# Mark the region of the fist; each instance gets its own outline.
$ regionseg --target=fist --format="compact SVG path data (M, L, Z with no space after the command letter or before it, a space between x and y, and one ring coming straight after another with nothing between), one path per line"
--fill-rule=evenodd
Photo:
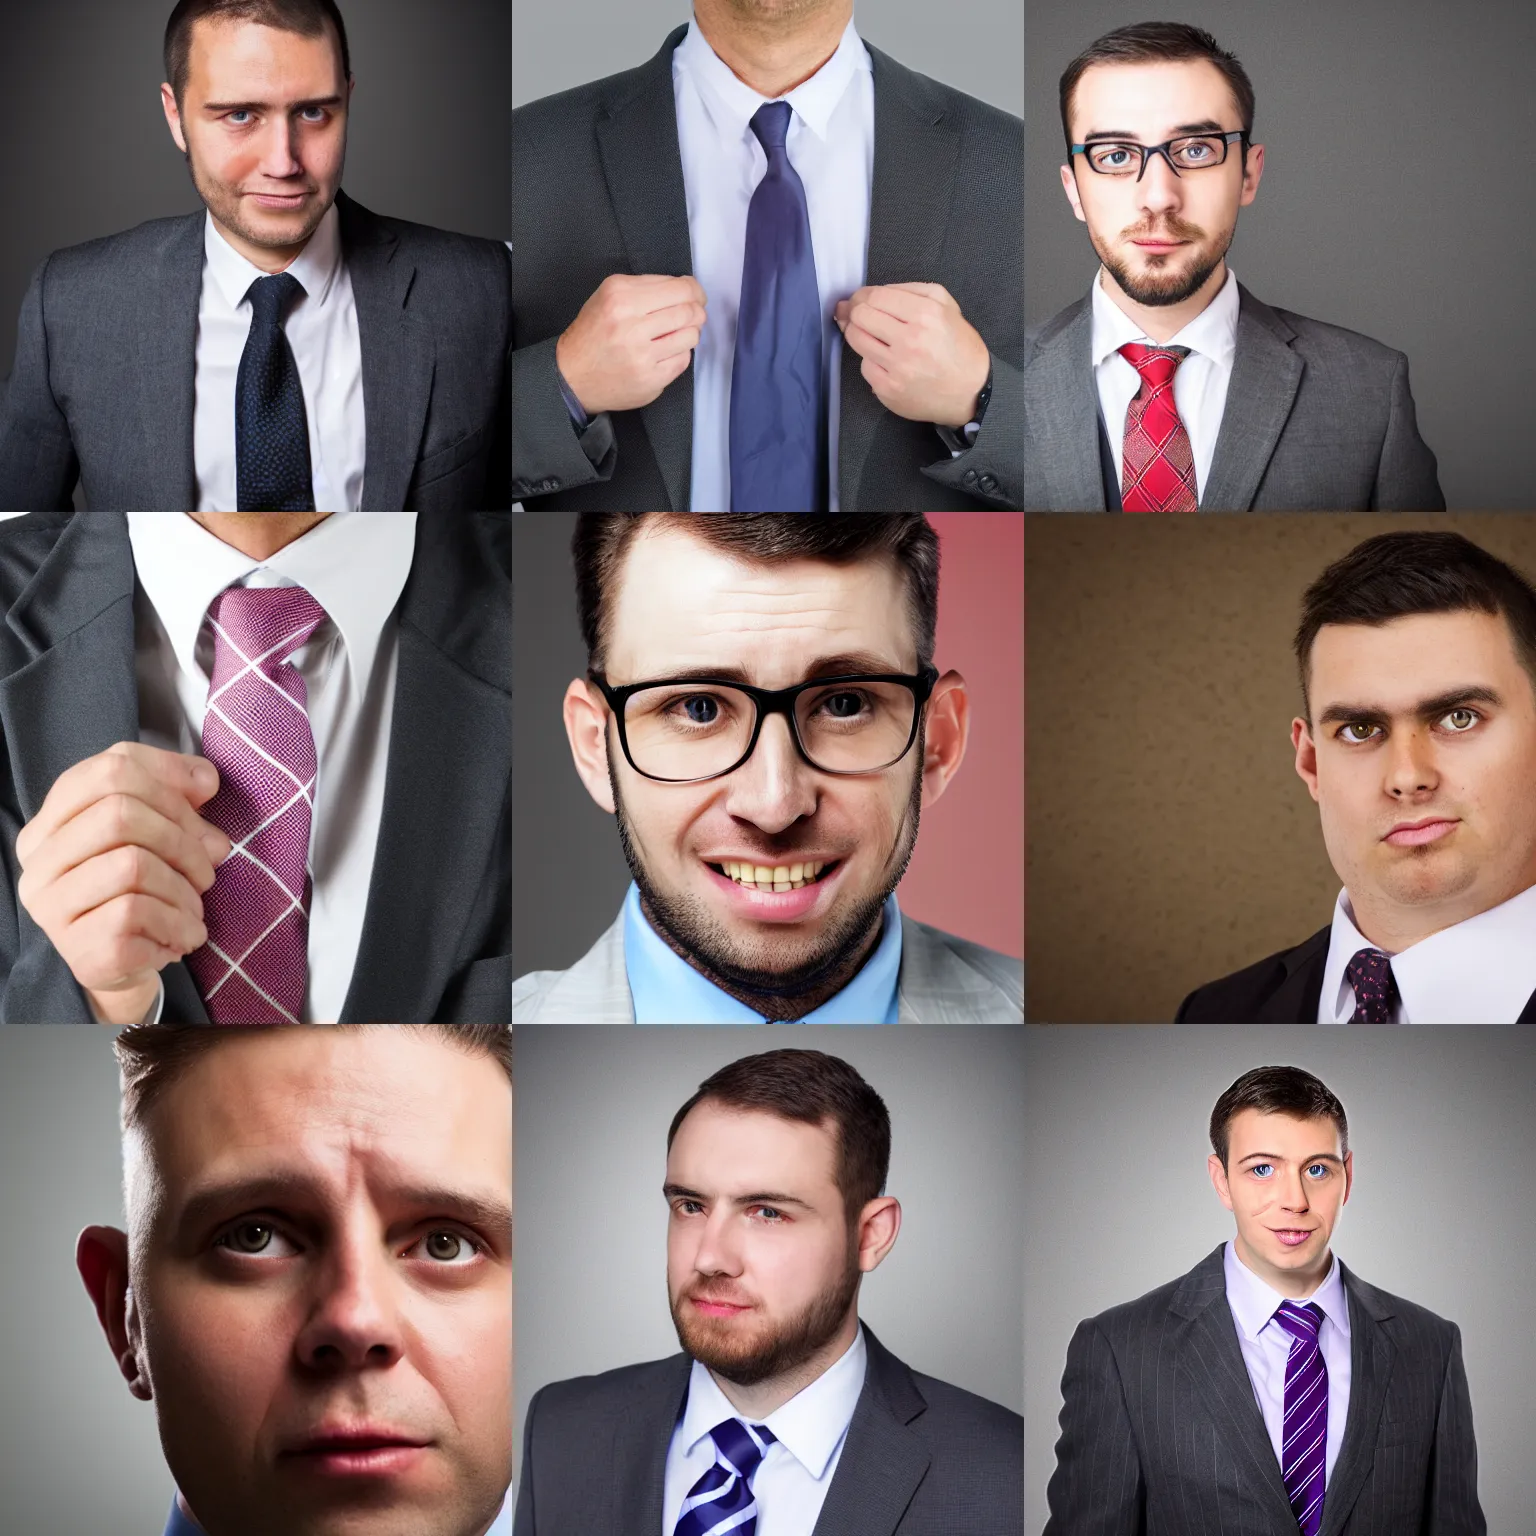
M688 368L706 318L706 296L694 277L637 276L618 274L605 279L557 342L556 356L560 373L590 417L612 410L634 410L651 403Z
M195 813L218 790L218 772L203 758L164 751L135 742L122 742L68 769L53 785L36 816L22 828L15 847L21 870L18 899L65 961L104 1023L136 1023L155 1000L159 971L207 942L200 897L214 884L215 868L232 851L228 836Z

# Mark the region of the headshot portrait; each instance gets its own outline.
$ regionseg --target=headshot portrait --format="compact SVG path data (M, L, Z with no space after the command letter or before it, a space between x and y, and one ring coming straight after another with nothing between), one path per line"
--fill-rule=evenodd
M516 1023L1022 1023L1022 782L1022 519L994 514L833 516L654 513L514 518L516 707ZM930 827L912 897L922 921L895 894L918 850L920 825ZM961 802L949 815L939 801L963 772Z
M510 1010L510 514L57 512L0 521L0 862L0 1023L209 1024L380 1022L508 1023Z
M947 14L948 45L935 47L931 11L913 3L884 3L856 16L854 0L589 0L556 9L517 0L513 26L520 63L513 109L513 496L529 509L813 512L1017 508L1023 505L1022 17L1016 4L962 0ZM934 78L930 56L951 62L945 78Z
M1032 802L1053 812L1031 816L1029 885L1036 954L1028 1013L1030 1020L1450 1024L1536 1023L1536 589L1536 519L1507 513L1419 519L1368 516L1218 520L1185 537L1173 520L1095 523L1087 537L1055 537L1062 520L1040 519L1029 528L1031 674L1028 778ZM1123 961L1113 977L1083 969L1085 954L1112 935ZM1064 637L1084 634L1083 612L1115 617L1077 656L1062 655ZM1064 712L1068 697L1091 685L1102 707L1091 724Z
M11 100L80 100L91 124L40 140L17 218L0 244L9 380L0 394L0 509L390 510L457 511L510 506L510 267L505 113L510 109L508 10L484 0L460 0L432 15L394 0L359 7L357 71L346 17L332 0L65 0L24 17L3 73ZM29 142L52 107L37 101L14 135ZM347 180L355 95L363 174ZM112 162L110 184L91 162Z
M1533 1434L1525 1406L1533 1357L1523 1276L1532 1239L1479 1169L1497 1168L1520 1184L1536 1166L1529 1112L1536 1047L1525 1031L1442 1029L1383 1034L1244 1028L1166 1031L1106 1028L1027 1032L1025 1088L1029 1246L1026 1275L1028 1528L1056 1536L1089 1531L1128 1536L1204 1536L1239 1530L1333 1536L1434 1531L1459 1536L1524 1529L1531 1505Z
M506 1026L342 1026L325 1030L129 1028L112 1041L95 1031L0 1030L0 1139L10 1168L35 1154L62 1173L56 1180L8 1180L0 1201L32 1238L25 1270L6 1259L6 1295L33 1318L0 1341L8 1378L29 1400L0 1448L10 1518L23 1529L177 1536L510 1536L512 1471L511 1038Z
M813 1032L787 1050L759 1032L535 1030L519 1035L518 1194L520 1264L516 1306L519 1440L516 1536L614 1536L641 1528L688 1536L721 1530L834 1531L852 1536L1014 1536L1022 1527L1022 1295L1018 1283L1024 1240L1015 1198L1023 1177L1019 1099L1024 1030ZM573 1145L565 1129L574 1114L601 1114L606 1135ZM573 1207L603 1212L603 1262L593 1264L593 1233L569 1218Z

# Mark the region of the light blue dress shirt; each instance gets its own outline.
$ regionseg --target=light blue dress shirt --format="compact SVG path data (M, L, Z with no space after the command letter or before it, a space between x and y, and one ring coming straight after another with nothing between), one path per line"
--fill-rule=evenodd
M624 943L626 971L637 1023L760 1024L770 1021L698 973L655 933L641 910L637 886L632 881L624 906ZM798 1022L811 1024L896 1024L898 1012L898 983L902 944L900 912L894 892L884 904L882 938L863 966L843 989Z

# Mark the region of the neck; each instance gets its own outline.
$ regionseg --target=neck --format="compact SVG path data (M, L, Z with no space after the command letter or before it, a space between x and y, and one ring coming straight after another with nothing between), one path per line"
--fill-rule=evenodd
M852 13L851 0L832 0L811 14L805 14L803 5L788 5L782 15L741 16L741 0L695 0L694 20L713 51L741 81L762 96L776 100L815 75L834 54Z
M1197 292L1177 304L1166 306L1149 306L1140 303L1130 297L1106 268L1101 267L1099 280L1106 296L1123 312L1133 319L1153 342L1161 344L1168 341L1208 307L1226 282L1227 270L1223 259Z
M1238 1234L1235 1238L1235 1249L1239 1261L1274 1290L1289 1300L1301 1301L1311 1297L1327 1277L1333 1261L1331 1249L1325 1250L1318 1264L1307 1270L1280 1270L1260 1260L1248 1248L1242 1236Z
M725 1379L711 1368L710 1375L732 1406L744 1417L755 1423L763 1420L822 1376L845 1355L857 1336L858 1318L856 1310L851 1310L838 1334L806 1361L793 1369L749 1386L743 1386Z
M308 243L308 239L295 245L282 247L259 246L245 239L227 226L210 210L210 216L219 234L230 247L267 275L276 275L286 270L303 253Z
M1368 899L1362 903L1346 888L1349 909L1357 930L1371 945L1393 956L1436 934L1504 904L1536 885L1535 873L1517 890L1498 895L1495 899L1469 903L1403 907L1391 904L1373 905Z
M238 512L234 513L190 513L186 514L216 538L254 559L265 560L282 548L298 539L332 513L326 512Z

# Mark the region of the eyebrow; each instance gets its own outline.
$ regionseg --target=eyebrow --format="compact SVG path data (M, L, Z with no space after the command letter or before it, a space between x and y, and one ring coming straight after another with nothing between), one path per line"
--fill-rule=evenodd
M243 110L247 111L270 110L273 104L259 101L239 101L241 102L204 103L202 111L218 113ZM332 95L327 97L310 99L292 104L287 110L303 110L313 107L332 106L341 105L343 98L339 95Z
M792 1206L809 1211L815 1209L807 1202L784 1192L761 1191L753 1193L730 1197L732 1204L740 1208L759 1205ZM662 1192L667 1199L689 1199L705 1204L709 1197L684 1186L669 1183L663 1186Z
M1343 1159L1332 1153L1317 1153L1300 1160L1302 1166L1321 1161L1331 1162L1343 1167ZM1255 1152L1240 1159L1240 1165L1255 1160L1262 1160L1282 1162L1287 1160L1280 1154L1266 1152Z
M1171 131L1170 138L1189 134L1220 133L1235 131L1226 129L1216 120L1207 119L1196 122L1178 125ZM1090 143L1103 139L1127 142L1140 142L1134 134L1127 131L1097 131L1087 135L1081 142Z
M852 651L823 656L811 663L803 680L808 681L818 678L848 674L904 674L900 666L891 663L888 658L870 651ZM754 685L747 669L734 665L705 665L657 674L660 680L677 681L715 679Z
M1505 701L1495 689L1481 685L1473 685L1449 690L1418 702L1407 713L1421 720L1434 720L1453 709L1467 704L1481 703L1500 708ZM1328 706L1319 716L1319 726L1359 722L1386 726L1392 717L1377 705L1337 703Z

